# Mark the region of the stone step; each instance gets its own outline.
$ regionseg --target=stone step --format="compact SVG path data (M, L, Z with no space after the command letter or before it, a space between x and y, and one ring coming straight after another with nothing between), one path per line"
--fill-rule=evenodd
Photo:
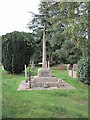
M34 82L43 82L41 83L50 82L58 82L58 79L55 77L34 77Z
M31 86L32 88L37 87L42 87L46 88L51 87L58 87L58 89L61 85L61 83L59 82L34 82L30 84L32 85Z

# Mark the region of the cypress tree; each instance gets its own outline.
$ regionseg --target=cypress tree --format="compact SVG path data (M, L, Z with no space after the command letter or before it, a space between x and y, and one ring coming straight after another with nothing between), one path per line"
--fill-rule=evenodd
M20 32L15 31L11 33L7 33L7 34L2 36L2 63L5 69L6 70L12 73L19 73L23 71L24 69L24 67L25 63L27 67L28 66L30 59L34 51L34 41L33 37L30 33Z

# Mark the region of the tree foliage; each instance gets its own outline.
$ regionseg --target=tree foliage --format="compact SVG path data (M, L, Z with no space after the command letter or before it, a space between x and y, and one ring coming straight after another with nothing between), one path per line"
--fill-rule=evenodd
M53 2L49 3L45 2L41 2L40 6L39 7L39 14L35 15L34 13L33 16L33 20L28 24L30 29L32 29L32 30L35 34L36 41L39 40L39 44L41 44L39 47L39 50L42 49L42 31L42 26L46 25L46 32L47 50L47 57L50 59L54 58L54 62L57 63L61 63L59 62L74 64L72 63L77 63L77 62L80 58L83 54L83 56L87 56L87 51L88 29L88 3L82 2L75 2L73 5L73 2ZM39 53L38 56L40 55Z
M90 84L90 58L86 57L82 58L78 61L78 67L77 71L79 80L82 82L87 83L85 84Z
M34 42L33 37L30 33L20 32L15 31L11 33L7 33L7 34L2 36L2 63L5 69L6 70L12 73L19 73L23 71L24 70L24 66L25 64L28 65L31 57L33 53L34 49Z

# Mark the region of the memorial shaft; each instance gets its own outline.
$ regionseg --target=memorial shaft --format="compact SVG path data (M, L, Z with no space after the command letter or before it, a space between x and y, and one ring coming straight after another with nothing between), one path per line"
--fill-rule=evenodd
M45 27L44 25L43 34L43 63L42 68L47 68L46 59L46 47L45 34Z

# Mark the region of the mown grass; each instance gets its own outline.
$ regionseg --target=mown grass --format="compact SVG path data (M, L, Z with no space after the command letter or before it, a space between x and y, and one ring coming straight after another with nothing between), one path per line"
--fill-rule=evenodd
M60 71L52 69L52 74L58 78L60 78L62 79L76 88L77 89L69 90L43 90L37 91L39 90L33 91L25 91L17 92L18 87L21 81L25 79L24 74L24 72L18 75L16 73L15 75L9 74L5 71L2 71L2 114L3 118L87 118L88 116L88 86L80 82L76 79L74 79L68 76L68 72L66 71ZM37 68L36 67L34 75L37 75ZM28 72L28 67L27 70Z

